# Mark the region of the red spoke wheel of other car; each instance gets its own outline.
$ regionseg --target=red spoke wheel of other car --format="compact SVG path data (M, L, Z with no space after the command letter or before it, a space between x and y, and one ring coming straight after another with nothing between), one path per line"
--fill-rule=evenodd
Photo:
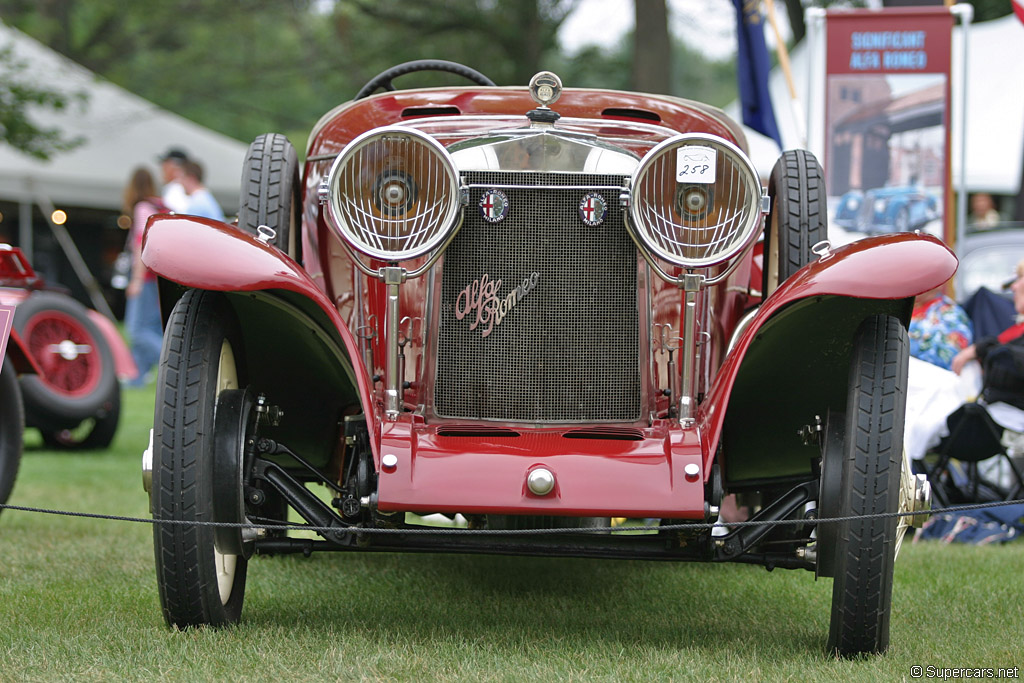
M804 150L788 150L782 154L774 166L769 179L768 191L771 203L765 230L762 294L765 299L794 273L815 258L811 246L827 238L827 215L826 192L822 169L814 155Z
M245 372L238 324L230 306L222 294L191 290L177 302L168 320L157 383L153 440L152 507L154 518L154 546L160 601L168 625L179 628L207 625L218 626L238 622L243 604L247 567L246 555L224 552L218 548L218 534L213 527L182 524L191 521L239 521L238 517L226 520L216 517L224 506L214 502L215 497L227 494L224 481L216 481L222 468L214 460L240 456L217 447L217 434L231 433L239 420L238 411L217 411L222 398L236 396ZM221 541L232 533L223 531ZM159 524L162 519L176 523Z
M42 311L28 321L25 327L24 336L30 352L43 372L40 379L53 389L71 396L88 395L99 382L102 366L96 352L96 340L73 318L60 311Z
M838 524L834 549L834 581L828 649L843 656L884 652L888 646L896 541L897 517L870 517L897 512L899 499L909 346L906 330L896 318L878 315L864 321L856 333L850 371L844 438L841 452L825 447L825 470L841 461L841 491L838 512L840 517L865 517ZM829 501L822 501L822 508L830 508Z
M22 452L22 436L24 424L22 401L19 387L14 367L9 360L4 360L0 375L0 504L6 503L12 489L19 466Z
M14 324L41 371L41 375L25 374L20 380L28 424L50 430L76 427L82 420L95 416L118 388L112 353L101 332L89 318L85 307L69 297L55 292L36 292L19 304L15 312Z

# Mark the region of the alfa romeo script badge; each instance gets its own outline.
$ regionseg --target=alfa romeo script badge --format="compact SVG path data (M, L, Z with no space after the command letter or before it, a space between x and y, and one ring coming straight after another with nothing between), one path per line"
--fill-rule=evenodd
M502 279L492 280L487 273L471 283L457 295L454 309L456 320L460 321L468 317L470 321L469 330L479 330L482 338L489 337L495 325L499 325L517 304L521 302L537 285L540 273L532 272L506 294L500 291L503 283Z
M500 190L492 189L484 192L479 203L482 216L487 222L494 223L500 222L506 217L508 209L508 200L506 195Z
M604 220L607 210L607 205L605 199L599 193L589 193L583 197L579 205L579 214L581 219L587 226L594 227L600 225Z

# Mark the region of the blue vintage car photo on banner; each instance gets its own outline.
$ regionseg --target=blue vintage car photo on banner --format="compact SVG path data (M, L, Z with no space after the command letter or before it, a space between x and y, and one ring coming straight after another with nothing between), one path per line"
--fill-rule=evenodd
M950 81L952 14L929 8L878 12L830 12L828 16L825 162L831 223L854 239L868 235L920 230L944 239L947 211L945 204L949 179L950 121Z

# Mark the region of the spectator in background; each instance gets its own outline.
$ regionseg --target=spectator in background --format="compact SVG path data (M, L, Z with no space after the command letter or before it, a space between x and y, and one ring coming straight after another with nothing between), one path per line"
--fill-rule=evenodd
M187 154L179 148L171 148L159 158L161 165L164 187L162 195L163 202L169 210L178 213L186 213L188 208L188 197L182 181L185 165L189 160Z
M132 218L129 239L133 256L130 282L126 289L125 327L130 339L132 355L139 374L128 386L143 386L147 381L149 372L159 361L163 334L156 277L141 261L141 249L144 230L150 216L157 213L166 213L169 209L157 194L153 177L147 169L140 167L134 170L124 191L123 204L124 213Z
M1020 322L1024 317L1024 259L1016 265L1015 279L1010 286L1015 309L1018 315L1018 323L1011 326L998 335L982 338L958 353L952 363L952 370L960 375L971 361L978 361L986 373L993 372L994 376L985 375L985 394L995 393L998 397L986 396L990 401L1005 401L1024 409L1024 322ZM998 361L991 368L986 362L990 356L995 356Z
M946 433L946 417L966 400L975 395L978 390L971 379L966 377L961 381L951 370L955 357L971 344L973 337L972 323L963 308L942 293L943 285L916 297L908 330L910 354L904 439L905 449L912 460L923 458L929 449L937 445Z
M940 287L916 297L908 332L911 356L949 370L956 355L972 343L973 337L971 321L964 310L958 304L943 293Z
M184 165L181 181L187 195L187 207L184 212L194 215L224 221L223 211L212 194L203 184L203 170L200 164L194 161L187 161Z
M991 194L982 192L971 195L970 202L970 206L971 210L968 219L968 223L977 228L984 229L996 226L1001 221L1001 217L997 209L994 199Z

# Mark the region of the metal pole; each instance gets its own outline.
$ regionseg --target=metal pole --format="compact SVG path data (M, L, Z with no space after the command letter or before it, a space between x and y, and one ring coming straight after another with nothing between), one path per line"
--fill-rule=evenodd
M816 86L820 86L822 77L817 71L818 63L823 64L825 60L824 49L818 53L824 40L824 27L826 20L826 10L818 7L810 7L805 10L805 22L807 26L807 35L805 39L807 76L806 107L806 129L805 149L817 155L821 159L825 158L814 134L820 135L820 131L811 128L815 120L814 113ZM820 57L820 61L815 57Z
M29 263L33 263L33 240L32 207L32 202L23 199L19 204L19 244L21 249Z
M800 105L799 98L795 86L789 55L776 18L774 0L765 0L766 13L773 31L776 43L776 51L779 61L779 65L783 72L790 96L790 104L798 137L798 148L805 149L807 145L807 128Z
M94 308L111 320L115 320L115 317L104 297L95 278L86 264L73 240L64 226L55 224L52 218L55 208L49 198L40 194L36 196L36 200L42 210L51 230L61 246L70 264L86 290Z
M967 186L966 129L968 114L968 87L970 80L968 72L969 60L969 31L973 16L973 6L966 3L953 5L950 9L954 16L959 15L961 22L961 35L962 57L961 76L959 85L961 114L958 118L954 133L959 148L960 166L958 196L956 235L955 249L959 249L966 229L967 215Z

